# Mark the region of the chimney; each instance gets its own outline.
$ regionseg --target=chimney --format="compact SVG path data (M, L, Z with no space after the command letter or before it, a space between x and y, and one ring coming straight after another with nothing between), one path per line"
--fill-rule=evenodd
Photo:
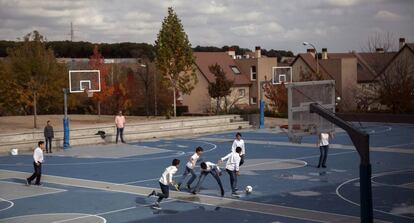
M376 53L384 53L384 49L382 48L376 48Z
M324 60L328 59L328 53L327 48L322 48L322 60Z
M256 58L260 58L261 56L261 47L260 46L256 46L255 49L255 56Z
M315 49L311 48L309 49L307 49L307 53L310 53L314 59L315 57Z
M405 44L405 38L399 38L399 49L403 48Z
M236 54L234 49L233 48L229 48L227 52L229 56L233 59L237 58L236 57Z

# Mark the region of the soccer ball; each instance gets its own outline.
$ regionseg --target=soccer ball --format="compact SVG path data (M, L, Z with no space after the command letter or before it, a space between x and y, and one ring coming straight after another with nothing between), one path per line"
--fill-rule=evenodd
M253 190L252 186L246 186L245 191L247 193L251 193Z

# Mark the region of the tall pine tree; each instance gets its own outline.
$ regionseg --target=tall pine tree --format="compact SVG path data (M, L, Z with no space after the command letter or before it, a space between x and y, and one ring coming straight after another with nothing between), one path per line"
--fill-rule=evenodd
M168 9L168 16L164 18L161 29L158 34L157 39L155 42L155 46L156 64L158 69L165 78L167 86L173 89L174 103L174 118L176 115L176 100L177 90L184 94L189 94L193 89L197 82L197 78L194 67L195 60L188 37L184 30L180 20L177 15L170 6Z

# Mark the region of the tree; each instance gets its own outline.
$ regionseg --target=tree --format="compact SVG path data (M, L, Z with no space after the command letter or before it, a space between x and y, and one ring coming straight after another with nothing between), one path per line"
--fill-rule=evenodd
M108 76L109 72L108 68L106 67L104 63L104 59L98 49L98 46L95 46L93 51L93 55L90 57L89 61L89 65L91 69L98 70L100 71L101 79L100 77L101 83L101 92L94 94L93 98L97 101L98 111L98 115L100 118L101 112L101 103L105 101L108 97L113 95L114 89L113 84L112 86L108 84L109 80ZM94 81L99 81L97 80L91 80Z
M216 109L216 114L219 114L220 106L220 102L221 98L223 98L227 96L231 93L231 88L233 84L233 81L229 80L226 78L226 74L222 68L217 63L209 66L209 69L212 74L214 74L215 78L215 82L209 84L208 88L208 92L211 97L216 99L217 106Z
M301 67L301 71L300 69L299 74L300 81L316 81L323 80L323 76L321 74L319 70L319 73L314 72L310 70L308 70L304 71Z
M403 113L410 112L410 110L414 108L414 69L413 60L406 57L402 57L404 58L397 59L383 72L378 76L378 98L381 103L387 106L391 109L393 113Z
M280 83L282 84L274 85L270 83L266 83L264 86L265 97L269 99L270 101L270 105L275 108L278 112L283 114L287 114L288 108L288 102L287 89L284 83Z
M389 52L397 50L396 44L397 42L394 33L390 32L383 33L377 32L369 36L367 40L366 45L362 47L362 51L365 52L375 52L378 50L376 49L381 49L385 52Z
M40 102L40 107L44 112L48 108L52 110L61 110L55 107L62 107L61 103L55 103L60 101L62 93L62 89L66 80L65 74L65 69L62 65L58 64L56 59L52 50L47 48L45 43L45 39L38 31L34 31L24 36L23 41L15 47L7 50L8 56L6 59L6 66L10 66L6 70L10 73L6 75L7 79L2 81L11 88L7 90L10 96L9 100L16 101L12 104L21 108L15 107L17 111L22 110L27 115L31 110L34 115L34 128L37 128L37 120L38 102Z
M181 21L171 7L168 10L168 16L164 18L161 29L158 34L155 43L156 64L158 69L167 81L169 87L171 87L173 91L174 101L174 118L176 115L176 100L177 90L184 94L189 94L193 89L197 82L197 78L194 67L195 59L192 52L191 45L181 23Z

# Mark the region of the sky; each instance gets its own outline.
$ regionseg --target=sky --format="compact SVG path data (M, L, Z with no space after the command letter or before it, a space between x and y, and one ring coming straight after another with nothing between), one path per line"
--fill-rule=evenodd
M15 40L36 29L50 41L70 39L70 22L74 27L74 41L104 42L108 43L125 42L142 42L153 44L161 27L162 21L167 14L167 8L172 6L181 20L192 45L212 46L237 45L241 47L253 49L257 46L267 49L291 50L296 53L306 51L306 47L301 44L305 41L314 44L318 51L322 48L328 48L328 52L348 52L352 50L360 51L367 43L368 38L373 35L384 35L389 32L394 38L397 47L399 37L404 37L407 42L414 42L414 0L213 0L59 0L0 0L0 40Z

